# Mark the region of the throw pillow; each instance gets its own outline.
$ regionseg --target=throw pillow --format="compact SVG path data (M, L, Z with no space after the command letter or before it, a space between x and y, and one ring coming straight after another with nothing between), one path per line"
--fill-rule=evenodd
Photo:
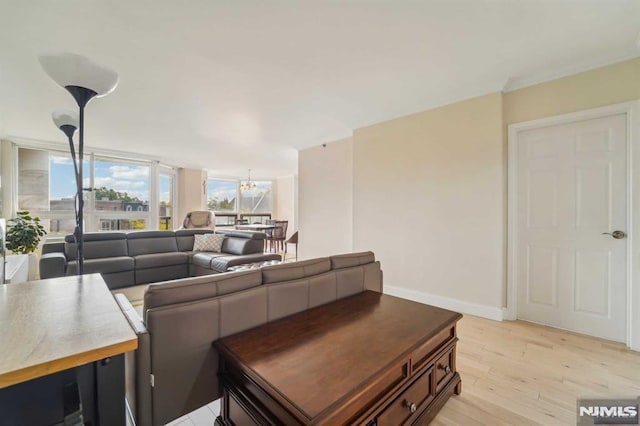
M195 234L194 237L194 245L193 250L196 251L217 252L221 252L222 245L224 238L224 234Z

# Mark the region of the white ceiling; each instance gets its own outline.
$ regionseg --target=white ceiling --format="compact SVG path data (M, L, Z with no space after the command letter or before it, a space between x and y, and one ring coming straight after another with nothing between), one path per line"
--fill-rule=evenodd
M211 0L0 0L0 136L63 142L66 137L52 125L51 111L75 106L72 98L48 78L38 65L37 54L49 51L67 51L83 54L118 71L120 78L118 89L106 97L92 101L87 108L86 139L88 146L152 155L176 165L209 169L219 175L244 176L251 167L255 178L296 174L298 149L349 136L355 128L490 92L519 87L640 55L637 38L640 31L640 0L386 0L283 1Z

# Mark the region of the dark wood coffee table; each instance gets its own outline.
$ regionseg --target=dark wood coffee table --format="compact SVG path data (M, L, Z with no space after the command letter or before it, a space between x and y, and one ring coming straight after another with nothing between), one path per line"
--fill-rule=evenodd
M322 306L220 340L215 343L221 354L221 374L223 385L222 413L215 423L224 425L277 424L325 424L329 425L350 424L380 425L421 424L430 421L453 393L459 394L461 390L460 377L455 368L456 324L461 314L374 292L369 291Z

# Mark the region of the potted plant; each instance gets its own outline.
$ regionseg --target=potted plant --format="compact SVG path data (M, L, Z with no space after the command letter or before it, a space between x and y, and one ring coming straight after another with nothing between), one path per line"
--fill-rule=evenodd
M8 220L8 230L6 236L6 247L14 253L23 254L30 254L29 259L29 280L36 279L37 261L36 255L33 253L37 248L43 236L46 235L46 231L40 222L39 217L32 217L28 211L17 211L17 217Z

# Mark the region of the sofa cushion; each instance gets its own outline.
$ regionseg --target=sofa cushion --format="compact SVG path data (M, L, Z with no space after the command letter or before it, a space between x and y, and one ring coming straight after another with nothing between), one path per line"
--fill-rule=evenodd
M127 234L127 243L129 255L134 256L149 254L153 253L174 252L178 251L177 243L175 233L172 231L140 231Z
M83 237L84 243L83 247L85 260L90 259L97 259L109 257L113 257L128 256L128 250L126 240L126 234L119 232L111 232L105 233L95 232L93 233L85 233ZM76 260L76 245L74 235L65 235L64 253L68 260Z
M182 252L171 252L167 253L157 253L134 256L136 270L137 269L142 269L163 267L167 266L187 264L189 260L189 254Z
M220 318L219 323L220 337L224 337L267 323L267 299L266 288L262 286L257 287L231 294L219 299L220 303Z
M98 273L110 273L132 271L134 268L134 258L123 256L121 257L112 257L97 259L85 259L83 264L84 272L85 274ZM75 275L77 272L77 260L68 261L67 270L67 275Z
M135 274L133 269L129 271L118 272L110 273L103 273L101 274L105 282L110 290L129 287L135 284Z
M340 298L346 297L364 291L364 269L361 265L357 267L340 269L335 271L337 284L337 297Z
M309 278L309 308L317 306L337 300L337 280L335 271L332 271Z
M218 234L210 234L206 235L200 234L202 235L194 235L194 240L193 251L200 251L209 252L220 253L225 236Z
M201 234L210 234L214 231L210 229L183 229L175 231L175 234L179 251L192 251L194 243L194 235Z
M244 255L256 253L264 253L264 240L260 239L240 237L235 236L232 234L227 234L227 238L224 239L221 251L233 255Z
M318 258L305 261L301 261L290 263L285 263L278 265L270 266L262 268L263 280L263 284L275 282L294 280L316 275L329 271L331 268L331 264L329 258Z
M258 270L225 274L219 274L186 278L149 285L144 295L144 310L162 306L205 299L261 285L261 275Z
M309 280L300 280L286 283L279 283L266 286L268 299L267 307L268 322L273 321L308 309L309 305Z
M266 239L266 234L262 232L251 231L233 230L217 230L216 233L225 235L229 237L236 237L245 239L264 240Z
M210 268L211 264L211 260L216 257L222 257L227 255L224 253L220 253L198 252L194 252L191 256L191 263L198 266L205 268Z
M149 268L143 268L137 267L135 270L135 284L144 284L185 278L189 276L189 266L186 262L181 264L160 266Z
M332 256L330 257L332 269L338 269L345 268L367 264L375 261L375 257L374 253L370 251L365 251L367 252L362 252L345 254Z
M67 260L62 252L51 252L42 255L39 262L39 271L41 279L60 277L65 275L67 264Z

